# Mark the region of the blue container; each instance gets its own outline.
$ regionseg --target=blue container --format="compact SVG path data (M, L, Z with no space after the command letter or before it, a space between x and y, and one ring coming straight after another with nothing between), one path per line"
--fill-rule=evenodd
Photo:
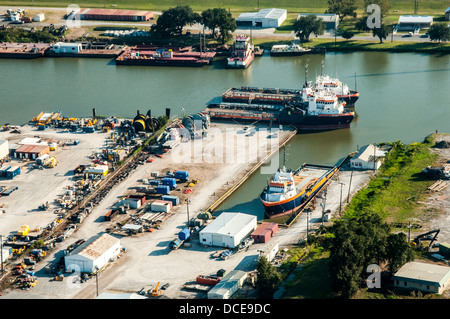
M2 166L0 169L0 177L6 177L6 171L10 169L12 167L10 166Z
M179 239L183 241L187 240L190 236L190 232L188 228L184 228L183 230L179 232L178 237Z
M160 185L155 188L155 192L158 194L168 195L170 192L170 187L166 185Z
M157 186L161 184L162 183L158 180L149 180L149 184L153 186Z
M163 195L161 199L166 201L170 201L172 202L172 206L177 206L180 202L179 203L179 198L177 196L167 195Z
M174 175L176 179L184 180L188 180L189 179L189 175L188 171L176 171Z
M177 187L176 180L175 178L165 178L162 180L162 184L165 185L169 186L172 190L173 189Z
M17 167L12 167L8 169L5 173L5 177L10 178L8 179L13 179L13 178L21 173L21 171L20 167L16 166Z
M46 129L46 125L39 125L38 128L38 130L45 130Z
M87 127L83 127L83 132L88 133L93 133L95 130L96 129L92 126L85 126Z

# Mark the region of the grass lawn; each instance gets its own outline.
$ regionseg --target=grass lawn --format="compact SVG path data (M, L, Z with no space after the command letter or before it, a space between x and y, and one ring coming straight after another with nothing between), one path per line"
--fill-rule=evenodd
M331 279L329 269L329 253L322 250L322 249L313 248L308 254L308 257L303 261L299 269L293 271L294 278L285 282L286 292L285 290L284 298L289 299L322 299L333 298L334 296L331 286Z
M82 7L114 8L125 9L140 9L160 11L179 5L188 5L197 11L201 11L207 8L219 7L229 9L234 12L256 11L259 3L259 8L270 8L274 7L287 9L291 13L309 12L324 13L328 6L327 0L277 0L276 4L270 0L169 0L156 0L152 1L142 0L79 0L74 3ZM50 7L66 7L74 2L66 0L0 0L0 5ZM448 6L448 1L442 0L429 0L425 1L420 1L418 14L443 14L443 12ZM414 14L414 1L410 0L390 0L391 7L390 12L394 12L398 14ZM358 13L364 13L364 0L357 0Z

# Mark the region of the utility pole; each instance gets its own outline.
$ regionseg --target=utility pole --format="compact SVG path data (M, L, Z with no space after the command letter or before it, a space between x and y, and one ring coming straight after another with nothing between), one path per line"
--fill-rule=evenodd
M190 222L189 215L189 208L190 200L188 199L186 199L185 202L187 205L187 226L189 229L189 220Z
M348 204L349 200L351 189L352 178L353 172L354 171L352 167L351 169L351 173L349 185L348 191L347 202Z
M326 198L327 194L327 190L325 189L323 192L323 198L321 206L322 206L322 220L321 224L323 227L324 220L325 210Z
M3 246L2 237L4 236L0 235L0 255L1 271L2 275L4 271L3 264Z
M340 195L339 210L339 214L341 217L342 207L342 189L344 184L340 182L339 181L340 187Z

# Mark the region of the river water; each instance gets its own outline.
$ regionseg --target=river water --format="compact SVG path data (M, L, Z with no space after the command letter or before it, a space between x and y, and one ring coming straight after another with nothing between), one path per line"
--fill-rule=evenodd
M166 108L171 108L171 115L182 115L182 106L187 114L202 111L207 102L223 93L228 87L241 86L299 88L305 80L305 64L308 64L308 79L313 80L320 72L324 61L324 73L339 78L352 89L357 88L361 95L356 105L357 116L349 129L309 134L298 134L287 146L286 166L294 169L304 163L331 165L351 152L368 143L400 140L406 143L423 140L425 136L436 131L450 133L450 55L439 55L407 53L357 52L353 53L328 53L324 55L309 55L297 57L258 57L247 70L226 70L224 60L219 59L210 66L198 68L116 66L113 61L106 59L74 58L44 58L33 60L0 60L0 123L24 124L42 111L47 112L59 110L66 116L73 117L91 116L94 106L98 115L133 118L137 109L144 113L151 109L154 116L164 115ZM222 205L220 211L238 211L252 213L262 219L263 209L258 197L270 175L257 172Z

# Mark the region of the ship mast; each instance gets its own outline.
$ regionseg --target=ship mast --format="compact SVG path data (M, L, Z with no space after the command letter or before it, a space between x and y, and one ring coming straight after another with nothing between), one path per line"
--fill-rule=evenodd
M308 65L306 62L305 67L305 87L309 86L308 85Z

